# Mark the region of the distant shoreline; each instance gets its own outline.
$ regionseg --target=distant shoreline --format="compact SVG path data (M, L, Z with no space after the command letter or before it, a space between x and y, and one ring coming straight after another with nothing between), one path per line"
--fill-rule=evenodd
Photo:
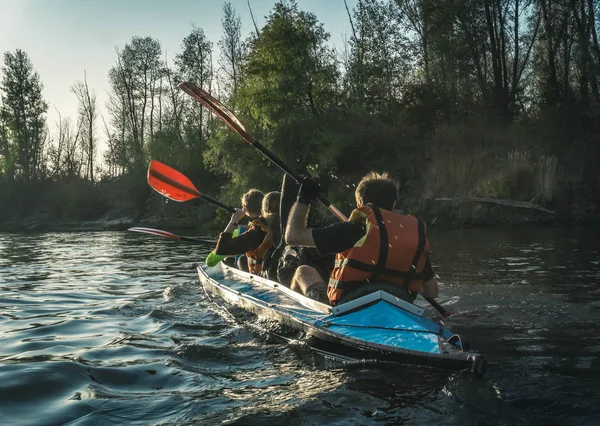
M83 232L126 231L131 227L139 226L174 231L184 231L196 233L200 235L216 235L222 227L221 221L214 218L198 227L198 221L187 218L167 218L155 216L137 218L129 216L102 218L91 220L62 220L42 219L33 217L18 221L0 222L0 232ZM479 214L475 216L466 217L447 210L436 210L427 215L416 215L426 221L430 229L434 228L449 229L498 227L527 225L536 226L596 226L600 224L597 220L581 220L571 221L560 218L545 217L541 214L513 213L508 215L506 211L499 213L487 213L487 220Z

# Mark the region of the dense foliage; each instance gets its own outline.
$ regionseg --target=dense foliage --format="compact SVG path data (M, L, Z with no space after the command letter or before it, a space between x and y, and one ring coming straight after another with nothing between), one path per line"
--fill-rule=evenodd
M283 174L176 87L180 81L191 81L215 95L231 108L254 136L296 169L306 170L319 179L333 202L347 212L352 206L352 185L369 170L388 171L401 182L404 208L428 216L471 221L490 210L447 203L437 198L478 197L527 201L553 209L568 220L594 219L600 206L600 176L595 169L600 152L600 4L599 0L359 0L354 10L346 8L350 34L346 45L336 50L329 42L329 35L315 14L302 10L294 0L283 0L275 4L264 25L242 40L242 22L230 3L223 6L223 36L216 44L206 38L203 29L194 27L169 67L158 39L136 36L121 50L108 74L111 88L110 119L102 124L107 147L102 168L96 163L99 127L95 98L85 80L73 86L81 107L76 126L62 117L52 134L45 123L46 104L41 95L42 83L25 51L5 52L0 107L0 196L3 207L19 203L20 188L41 185L64 188L64 199L75 205L70 216L86 211L86 196L68 197L75 181L94 188L86 192L98 203L100 188L121 188L119 202L107 196L95 211L98 217L117 208L139 217L156 213L156 197L144 185L144 172L151 157L183 171L204 191L233 204L247 188L278 189ZM30 199L1 213L0 220L22 215L37 203Z

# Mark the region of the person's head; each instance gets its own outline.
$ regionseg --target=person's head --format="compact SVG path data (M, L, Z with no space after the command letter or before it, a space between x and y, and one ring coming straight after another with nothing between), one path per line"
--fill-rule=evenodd
M262 217L266 220L268 228L268 235L274 245L277 246L281 238L281 229L279 213L280 205L280 192L274 191L266 194L263 199L261 213Z
M268 218L273 215L279 215L280 196L280 192L274 191L266 194L263 199L261 209L261 214L264 218Z
M242 208L246 209L246 214L250 217L254 218L260 216L261 212L262 203L264 198L264 193L256 189L251 189L243 195L241 201Z
M387 173L370 172L362 178L356 188L355 193L356 202L358 207L371 203L380 208L388 210L393 210L397 201L398 193L398 186L396 182L389 177Z

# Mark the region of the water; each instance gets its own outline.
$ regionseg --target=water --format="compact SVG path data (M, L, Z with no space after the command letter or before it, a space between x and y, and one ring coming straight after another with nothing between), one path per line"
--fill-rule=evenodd
M125 232L81 233L0 234L0 425L208 424L341 424L432 424L579 425L600 423L599 385L600 373L600 337L597 326L600 315L600 244L593 229L528 228L431 231L433 264L442 284L440 302L459 313L445 323L468 339L474 348L487 354L490 363L485 377L412 367L389 369L361 368L343 369L321 357L275 339L267 329L271 326L208 299L197 282L195 266L211 248ZM437 315L429 306L426 313Z

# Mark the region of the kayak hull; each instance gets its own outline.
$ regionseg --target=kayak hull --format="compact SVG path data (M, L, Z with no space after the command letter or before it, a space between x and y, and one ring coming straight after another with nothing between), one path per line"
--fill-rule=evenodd
M487 359L482 355L463 349L461 339L442 324L423 316L423 309L382 291L376 292L344 304L334 307L317 302L272 281L220 264L215 267L198 266L199 280L209 294L217 295L228 303L242 308L260 317L275 320L284 325L303 332L336 348L335 352L346 358L350 356L354 359L419 365L457 370L469 370L478 374L484 374Z

